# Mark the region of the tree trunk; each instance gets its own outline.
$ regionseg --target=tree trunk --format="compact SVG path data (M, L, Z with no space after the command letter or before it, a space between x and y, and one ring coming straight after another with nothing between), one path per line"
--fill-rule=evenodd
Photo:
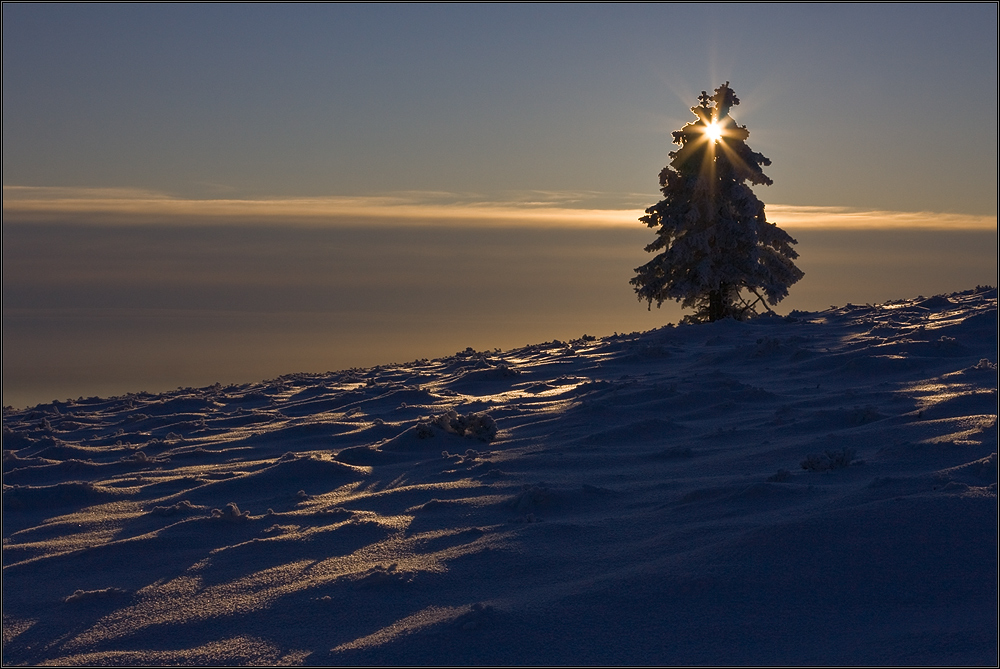
M709 322L713 322L734 315L733 300L733 292L728 283L723 282L719 284L718 288L709 292L709 303L708 316Z
M726 298L728 292L725 285L721 285L718 290L709 291L709 310L708 312L709 322L713 322L724 318L727 314L727 302Z

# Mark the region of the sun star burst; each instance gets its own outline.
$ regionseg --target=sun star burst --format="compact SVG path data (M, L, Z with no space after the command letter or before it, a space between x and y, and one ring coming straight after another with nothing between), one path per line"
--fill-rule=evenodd
M717 124L714 120L712 122L706 125L704 132L705 135L708 140L714 143L719 141L722 135L723 130L721 125Z

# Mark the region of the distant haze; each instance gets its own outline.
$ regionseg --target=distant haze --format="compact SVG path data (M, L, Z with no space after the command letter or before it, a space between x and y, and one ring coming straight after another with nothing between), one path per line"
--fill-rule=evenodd
M673 301L650 311L636 300L628 281L648 255L641 249L654 235L638 223L629 228L550 228L360 227L325 228L32 225L6 225L3 242L3 404L22 406L50 400L259 380L297 371L318 372L447 355L471 346L478 350L513 347L543 341L644 330L680 320L682 313ZM942 293L997 282L997 244L994 230L797 230L799 265L807 274L776 309L781 313Z

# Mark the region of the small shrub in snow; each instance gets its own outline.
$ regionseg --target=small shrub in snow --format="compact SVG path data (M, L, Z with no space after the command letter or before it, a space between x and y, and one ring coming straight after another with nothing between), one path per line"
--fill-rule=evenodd
M806 470L811 471L827 471L847 467L851 464L855 454L855 449L845 447L839 450L827 450L823 455L811 455L801 462L801 467Z
M126 590L112 587L102 589L85 591L79 589L67 597L63 600L67 603L97 599L104 599L121 596L128 594Z
M485 442L489 442L496 438L497 427L493 418L485 413L480 414L472 413L463 416L452 410L438 416L428 423L418 423L416 429L418 438L428 438L434 436L433 426L450 433L465 437L478 439Z
M496 609L489 605L485 605L477 602L472 605L468 611L454 619L453 625L465 631L473 631L484 627L488 627L494 620L497 614Z
M846 423L853 426L859 426L887 418L874 407L869 405L864 407L854 407L848 410L840 410L834 413L834 415L840 414Z
M521 375L521 371L511 366L505 362L501 362L493 368L493 373L501 378L507 378Z
M539 486L534 486L525 484L521 492L513 497L508 503L508 506L519 512L526 512L532 509L548 504L552 499L552 493L547 487Z
M400 570L397 563L393 563L387 566L378 565L362 573L353 576L355 588L377 588L395 586L407 584L413 581L415 574L408 571Z
M464 417L459 416L458 425L456 429L462 436L473 437L485 442L491 441L496 437L497 431L497 427L494 419L487 414L470 414Z
M180 514L189 514L204 510L206 507L195 505L187 500L182 500L172 505L166 506L154 506L149 513L153 515L166 516L167 517Z
M407 509L407 512L414 513L460 507L464 504L461 502L454 500L444 500L433 498L423 504L414 506Z
M223 509L213 509L211 513L213 518L230 521L240 521L249 519L249 512L245 511L241 512L236 504L230 501Z

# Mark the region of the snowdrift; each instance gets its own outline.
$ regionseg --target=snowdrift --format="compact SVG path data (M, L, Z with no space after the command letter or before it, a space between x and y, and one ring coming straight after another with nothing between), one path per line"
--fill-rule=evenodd
M3 412L3 663L16 664L996 664L997 644L997 293L979 288L945 296L811 312L541 344L503 352L464 351L447 358L325 374L295 374L258 384L84 399Z

